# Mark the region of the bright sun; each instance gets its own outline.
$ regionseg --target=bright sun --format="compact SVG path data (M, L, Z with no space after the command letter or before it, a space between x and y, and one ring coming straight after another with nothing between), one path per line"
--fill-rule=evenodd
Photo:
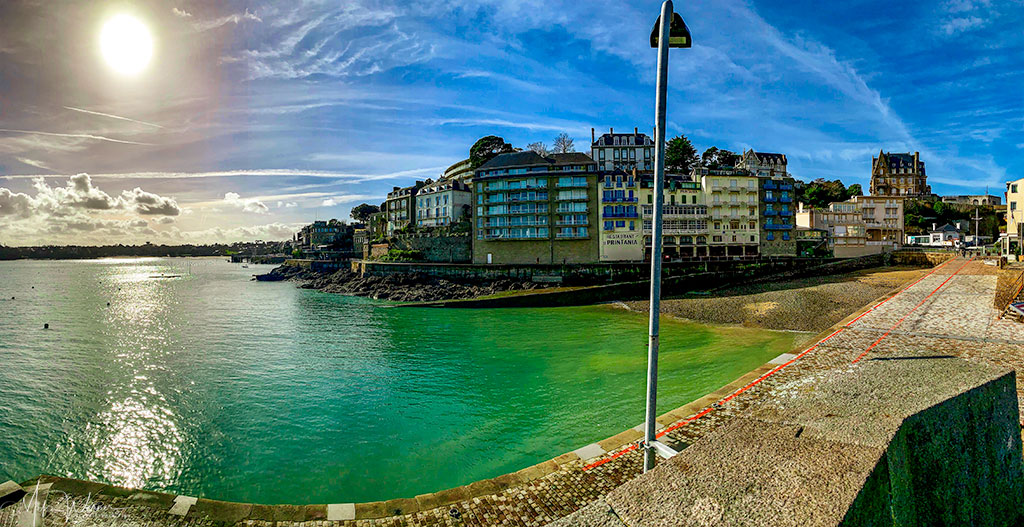
M145 24L135 17L124 14L119 14L110 19L103 25L100 36L100 49L103 57L109 66L117 72L124 75L133 75L142 71L148 64L151 58L153 49L153 41L149 30Z

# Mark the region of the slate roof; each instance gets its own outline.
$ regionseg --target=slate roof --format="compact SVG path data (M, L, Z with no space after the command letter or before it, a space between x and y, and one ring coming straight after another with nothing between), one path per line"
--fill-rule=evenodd
M482 171L514 167L574 164L588 164L595 162L588 154L575 152L562 154L558 153L545 157L531 151L516 152L500 154L482 165L476 171Z
M766 162L770 164L788 164L785 154L777 153L755 152L754 153L762 162Z
M643 133L618 133L614 134L606 133L596 139L592 146L606 147L611 146L636 146L653 145L653 141L650 137ZM631 135L634 139L634 144L629 144L628 139ZM620 143L617 145L613 142L616 137L620 138Z

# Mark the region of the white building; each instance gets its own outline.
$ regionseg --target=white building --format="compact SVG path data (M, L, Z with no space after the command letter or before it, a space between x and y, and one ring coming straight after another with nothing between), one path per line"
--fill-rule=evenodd
M436 227L447 226L458 222L464 217L468 218L471 213L472 195L467 184L457 179L448 179L426 184L416 193L416 225L420 227Z

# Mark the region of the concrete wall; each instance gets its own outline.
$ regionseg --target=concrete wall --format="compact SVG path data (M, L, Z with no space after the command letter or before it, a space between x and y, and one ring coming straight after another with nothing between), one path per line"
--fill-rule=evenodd
M1017 526L1024 489L1020 428L1014 371L949 358L912 355L863 362L822 373L813 385L802 385L763 404L699 440L653 470L619 487L595 504L551 525L562 527L611 525L644 526L693 525L798 526L934 526L938 525Z

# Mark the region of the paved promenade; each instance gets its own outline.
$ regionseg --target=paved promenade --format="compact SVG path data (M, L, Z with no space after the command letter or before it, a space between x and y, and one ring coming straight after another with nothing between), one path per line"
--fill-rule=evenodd
M897 293L850 317L812 346L796 354L786 354L717 392L659 418L662 441L679 446L688 444L760 401L798 392L813 383L822 371L864 360L882 360L894 354L947 355L1019 369L1024 366L1024 324L1001 320L993 304L999 270L980 262L957 258L940 265ZM210 518L224 524L257 526L286 525L405 526L462 525L542 526L584 507L641 472L641 456L635 445L641 432L630 429L622 434L519 472L451 490L412 498L366 504L296 507L266 507L199 500L193 507L178 508L182 516L168 516L169 524L205 524ZM133 505L130 493L108 492L100 498L120 507ZM57 481L52 488L59 491L63 482Z

